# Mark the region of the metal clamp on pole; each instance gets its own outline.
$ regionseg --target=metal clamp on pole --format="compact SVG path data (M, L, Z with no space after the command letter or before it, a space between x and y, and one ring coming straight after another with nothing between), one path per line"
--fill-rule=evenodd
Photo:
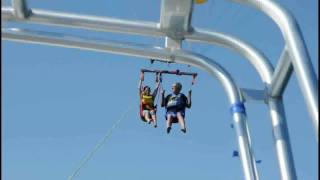
M186 34L192 29L190 25L191 21L192 12L193 6L193 0L162 0L161 8L160 21L160 27L161 31L165 33L167 36L165 39L165 46L166 48L170 48L172 50L181 49L181 43L184 38L185 33Z
M12 5L14 9L14 14L17 18L21 19L25 19L26 18L30 15L31 11L27 6L27 2L24 0L12 0Z

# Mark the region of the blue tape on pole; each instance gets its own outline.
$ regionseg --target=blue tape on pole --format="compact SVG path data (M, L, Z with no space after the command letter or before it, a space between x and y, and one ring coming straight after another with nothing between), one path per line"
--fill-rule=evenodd
M246 114L245 107L243 103L241 102L237 102L233 104L230 109L232 114L235 113L241 113Z
M234 150L232 154L232 157L239 157L239 152L235 150Z
M262 161L263 160L257 160L256 163L260 164Z

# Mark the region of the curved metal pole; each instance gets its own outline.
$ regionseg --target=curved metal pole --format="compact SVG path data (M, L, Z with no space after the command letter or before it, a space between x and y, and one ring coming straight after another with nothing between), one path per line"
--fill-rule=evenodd
M99 31L123 33L148 36L166 37L166 33L162 32L158 23L142 21L132 21L114 18L93 16L73 14L54 11L48 11L32 9L31 13L27 19L19 19L14 16L14 10L10 7L2 7L1 13L2 15L2 19L6 21L17 21L29 23L35 23L40 24L53 25L76 28L86 29ZM262 80L268 85L271 80L273 67L264 55L251 46L231 36L222 34L223 33L212 32L200 29L195 29L192 33L185 35L186 40L209 43L224 46L234 50L249 60L257 70Z
M134 46L126 44L121 44L113 42L94 42L79 38L72 37L55 36L52 34L47 34L47 35L36 33L30 31L14 30L2 30L2 38L6 40L19 41L32 43L43 44L66 47L97 51L107 52L115 54L127 55L139 57L160 59L166 61L174 61L180 63L192 65L200 68L208 72L216 78L223 86L226 92L233 111L232 110L234 124L236 131L240 154L244 175L246 180L258 180L259 178L256 169L255 159L253 158L251 143L248 136L246 116L244 106L241 101L239 91L230 75L219 65L206 57L181 50L173 51L161 48L152 48L144 46Z
M185 64L189 64L200 68L208 72L219 80L223 84L225 91L235 95L229 96L229 101L231 104L231 111L233 115L233 122L235 131L237 135L241 161L245 177L246 180L252 179L257 180L259 179L259 177L251 145L250 137L248 127L246 120L246 115L245 108L243 103L240 99L240 95L236 88L236 87L232 80L230 75L217 64L213 64L213 62L203 56L199 55L193 58L187 57L188 58L183 57L186 51L179 51L184 53L180 56L178 50L177 58L176 62ZM194 62L194 58L199 59ZM192 55L193 54L189 54L188 56ZM228 83L224 82L223 81L227 81Z
M240 2L244 4L250 5L260 10L272 18L279 27L281 31L287 46L294 68L294 70L297 74L297 78L301 89L311 117L312 121L316 134L317 142L318 140L318 103L318 82L317 77L312 65L302 34L298 25L294 17L285 9L272 0L234 0L232 1ZM276 94L279 96L282 94Z
M244 42L239 39L232 36L221 33L215 32L210 31L202 29L194 29L194 32L191 34L185 35L185 37L187 41L198 42L203 42L211 44L218 45L225 47L234 51L245 57L250 63L257 71L260 76L261 80L264 82L265 86L267 86L271 83L273 71L273 67L272 65L265 55L258 50L252 46Z
M206 42L212 44L221 45L234 51L239 53L245 57L255 68L259 74L266 87L268 87L271 83L273 75L273 68L271 64L264 55L254 48L249 45L244 43L240 40L233 37L229 36L219 33L202 30L195 30L193 34L190 35L186 35L187 40L198 42ZM276 152L280 175L283 179L287 179L283 177L292 177L289 179L293 180L296 179L296 174L291 147L286 120L286 117L283 109L284 109L281 96L274 98L270 99L268 94L267 102L269 109L271 117L272 125L272 131L273 133ZM278 136L280 134L283 136Z

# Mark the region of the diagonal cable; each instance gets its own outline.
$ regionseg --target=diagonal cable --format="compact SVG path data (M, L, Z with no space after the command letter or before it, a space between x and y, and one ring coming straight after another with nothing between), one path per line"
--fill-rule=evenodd
M86 164L93 156L97 151L109 138L112 134L114 129L119 125L121 121L125 119L127 115L133 107L134 104L133 104L129 106L126 111L124 111L120 117L112 126L107 132L105 135L92 150L93 151L90 151L82 161L78 167L72 174L73 175L69 176L68 180L71 180L78 175L83 166L87 165Z

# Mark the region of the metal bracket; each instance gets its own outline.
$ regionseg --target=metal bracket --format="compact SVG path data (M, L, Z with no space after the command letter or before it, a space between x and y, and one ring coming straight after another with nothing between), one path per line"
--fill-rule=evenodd
M252 89L240 88L241 97L243 101L248 101L246 102L250 101L257 102L262 102L266 103L267 101L267 94L266 90L258 90Z
M193 5L193 0L162 0L161 8L160 21L160 30L167 34L167 36L173 39L183 39L184 35L185 34L189 32L191 28L190 26L192 13Z
M173 39L169 37L166 37L165 40L165 47L167 48L171 48L169 49L174 50L181 49L181 44L182 40L178 39Z
M25 19L26 18L30 15L31 11L28 7L27 4L26 0L12 0L12 5L14 9L14 14L17 18L21 19Z

